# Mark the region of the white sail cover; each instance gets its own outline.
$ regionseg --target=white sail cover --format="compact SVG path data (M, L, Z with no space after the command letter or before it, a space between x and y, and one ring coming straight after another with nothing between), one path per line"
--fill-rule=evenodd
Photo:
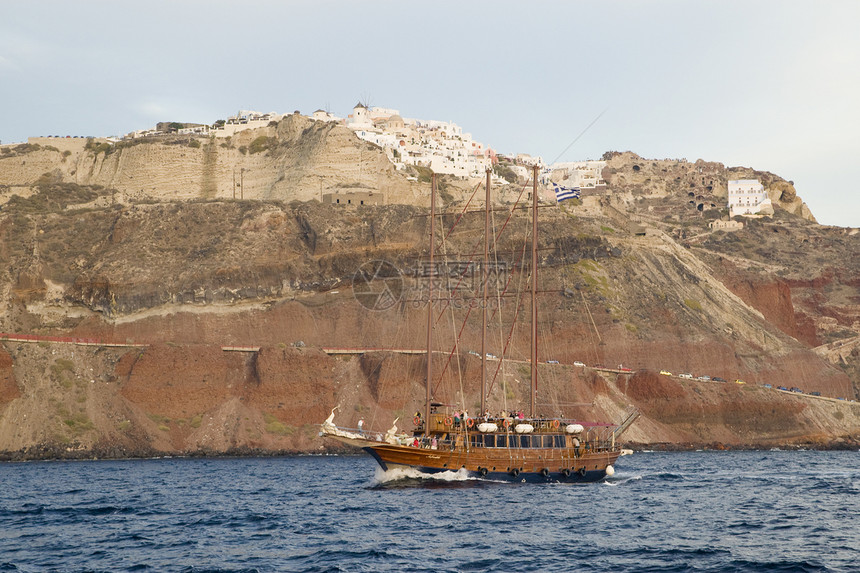
M399 419L399 417L394 420L392 427L386 432L384 440L387 443L394 445L401 443L397 436L398 429L396 424Z
M365 437L360 434L352 432L347 430L343 430L334 425L333 420L337 407L331 411L331 413L322 425L322 432L330 435L352 439L362 439Z
M324 432L331 435L346 438L357 440L365 439L365 437L359 434L345 430L332 426L327 426L323 428Z
M525 423L520 423L515 426L515 432L520 434L533 432L534 429L533 425Z
M477 427L480 432L486 433L497 432L498 428L497 424L493 423L485 422L484 423L480 423Z
M578 434L584 432L584 427L579 424L569 424L565 427L565 431L569 434Z

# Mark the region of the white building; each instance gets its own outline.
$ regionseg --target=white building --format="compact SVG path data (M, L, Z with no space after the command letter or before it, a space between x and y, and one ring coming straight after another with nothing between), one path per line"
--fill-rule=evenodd
M576 187L582 189L592 189L607 185L602 174L607 162L602 160L587 160L581 161L556 163L551 166L551 170L550 179L559 183L563 183L565 187Z
M368 111L371 121L375 122L379 120L386 120L391 117L399 115L399 111L395 109L377 107L375 106L369 109Z
M708 226L713 230L735 231L743 228L743 223L738 221L730 220L726 221L720 220L714 220L709 222Z
M165 132L161 132L154 129L145 129L143 130L139 130L133 131L127 134L125 138L129 139L133 139L145 137L151 137L165 134Z
M522 165L510 165L509 167L516 175L520 179L527 180L531 178L532 174L532 170Z
M217 137L229 137L239 131L264 127L268 126L271 121L279 121L285 115L274 112L265 113L247 110L240 110L237 115L228 117L224 125L220 127L212 129L210 133L214 134Z
M312 119L319 121L330 122L338 122L342 120L339 118L327 111L319 109L312 113Z
M182 135L207 135L210 131L210 127L207 125L197 125L192 127L182 128L177 130L177 134Z
M773 210L772 204L762 184L757 180L728 180L728 204L730 217L738 215L752 215L761 213L772 214Z
M374 128L374 126L369 109L359 102L353 107L353 113L348 116L346 122L347 127L354 130L369 130Z
M514 160L517 165L521 165L529 167L537 166L541 168L545 165L541 156L532 156L528 154L519 153L515 155Z
M134 139L152 137L166 135L170 135L170 132L164 131L159 131L156 129L145 129L130 132L121 138L124 139ZM200 135L205 136L209 134L211 130L210 126L206 125L199 125L195 124L188 127L180 128L175 131L175 135Z
M407 165L418 165L431 168L436 173L453 175L466 178L483 177L491 164L492 151L481 143L473 140L471 134L463 132L461 127L451 122L430 120L404 119L396 109L374 107L368 108L358 102L346 122L346 126L353 130L358 137L382 147L396 168L400 169Z

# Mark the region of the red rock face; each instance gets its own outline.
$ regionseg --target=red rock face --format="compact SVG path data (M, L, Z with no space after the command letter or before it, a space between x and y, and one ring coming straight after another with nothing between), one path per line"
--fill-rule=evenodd
M264 347L256 358L256 364L249 371L254 377L247 383L247 398L249 406L268 413L285 423L294 425L319 424L336 404L334 381L334 360L317 350L292 348ZM254 363L254 356L247 358Z
M133 351L126 354L117 365L116 373L122 382L121 394L131 402L140 406L148 413L173 419L187 419L209 412L232 397L246 396L251 383L245 361L247 357L242 353L222 352L220 348L200 345L176 347L164 345L156 345L141 351Z
M31 227L27 217L0 216L0 259L13 272L4 330L148 344L148 348L122 350L118 363L102 349L75 349L75 385L64 394L28 392L42 362L5 346L17 359L32 361L14 377L9 356L0 353L0 405L32 394L33 410L56 412L78 403L89 417L67 441L87 447L99 440L142 444L157 451L227 451L243 447L274 451L310 451L322 447L314 428L337 406L336 422L386 430L396 417L408 431L412 413L423 404L426 357L374 351L358 355L328 356L321 347L423 348L426 313L413 295L382 311L360 305L350 290L355 271L370 259L393 261L406 273L426 251L427 221L422 210L395 204L371 211L334 212L325 205L206 201L125 206L103 211L52 212L39 239L39 265L21 229ZM704 213L692 207L682 221L678 204L667 195L678 185L696 201L717 201L719 166L678 164L667 182L650 182L652 216L671 237L637 236L624 230L619 212L588 216L564 209L545 209L540 265L538 415L617 422L626 408L639 407L644 417L631 432L640 443L747 444L816 436L839 436L859 426L848 410L818 408L808 399L765 392L756 382L798 387L832 396L855 397L849 376L858 374L820 359L809 347L841 337L857 319L860 279L846 271L819 270L818 259L792 267L810 251L826 252L831 241L822 230L813 249L800 241L806 227L751 221L742 234L708 233ZM478 412L480 378L480 336L480 314L438 307L434 324L432 398ZM493 317L488 352L513 359L509 362L489 361L488 408L517 409L528 403L528 296L517 298L510 291ZM445 239L446 257L469 260L482 225L480 218L464 217L464 226ZM527 269L517 265L522 243L506 237L497 246L513 270L512 290L522 290ZM656 375L660 370L747 380L747 386L698 382ZM638 202L639 180L663 172L644 166L647 173L608 173ZM646 371L631 376L572 367L574 361ZM526 236L528 218L514 216L507 227L517 237ZM609 189L599 201L623 209L623 197ZM261 347L257 352L225 352L226 345ZM844 253L858 252L846 236L841 239ZM443 218L446 229L457 219L451 211ZM459 355L449 356L456 337ZM58 417L55 430L70 426ZM782 261L767 262L785 250Z
M20 396L20 393L14 373L13 368L13 361L11 356L4 350L0 347L0 407L2 407L16 398Z
M762 313L769 322L790 336L801 339L801 334L797 325L794 308L792 304L791 290L787 284L778 280L766 280L749 278L723 282L732 291L748 304ZM810 341L802 340L809 343Z
M628 381L623 385L627 395L636 400L645 402L650 401L661 401L668 402L676 399L683 398L686 394L683 388L678 381L670 377L662 375L652 371L642 371L630 376Z

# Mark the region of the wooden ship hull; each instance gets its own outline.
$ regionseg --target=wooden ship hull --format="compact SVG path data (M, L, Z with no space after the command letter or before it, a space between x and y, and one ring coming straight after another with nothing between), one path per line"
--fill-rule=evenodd
M397 445L369 443L362 448L375 459L384 470L403 469L410 468L426 474L465 470L469 476L494 480L532 482L594 482L604 478L621 453L620 451L590 452L578 456L573 453L550 449L514 449L493 451L489 448L480 449L436 450Z

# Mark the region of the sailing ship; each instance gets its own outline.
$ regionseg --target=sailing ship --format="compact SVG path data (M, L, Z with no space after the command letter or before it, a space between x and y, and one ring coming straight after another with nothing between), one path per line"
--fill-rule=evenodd
M471 477L520 482L593 482L614 474L614 465L620 456L632 451L620 448L619 437L639 416L637 410L630 411L620 424L588 423L561 417L544 417L535 415L535 399L537 384L537 246L538 168L534 166L532 179L531 280L531 310L530 413L504 411L492 416L486 408L486 376L487 358L485 335L487 328L487 278L490 190L490 171L487 172L485 210L481 360L482 364L480 416L472 417L450 405L431 400L431 383L433 379L431 339L433 320L432 290L428 291L426 383L424 413L416 412L411 433L399 432L396 423L384 434L369 432L362 428L345 428L334 425L335 409L321 427L320 435L363 449L377 461L383 470L412 469L428 475L444 472L464 472ZM430 269L434 258L436 182L432 177L430 209Z

